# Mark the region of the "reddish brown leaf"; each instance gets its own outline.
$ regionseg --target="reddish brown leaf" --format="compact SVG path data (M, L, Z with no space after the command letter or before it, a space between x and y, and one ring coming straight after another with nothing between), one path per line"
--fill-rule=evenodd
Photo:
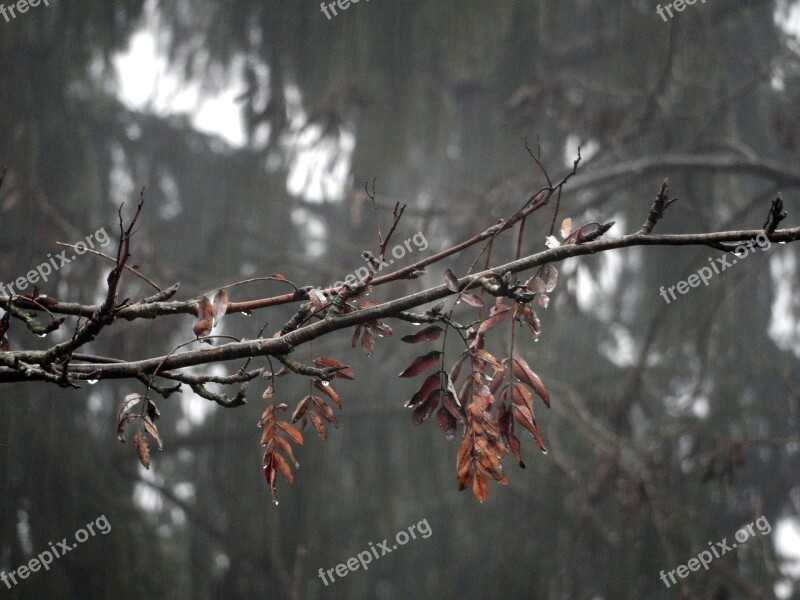
M401 338L401 341L408 343L417 343L425 341L432 341L438 339L444 330L440 327L436 325L431 325L413 334L406 335Z
M448 441L454 439L456 432L456 421L452 414L442 405L437 412L437 423Z
M369 356L373 353L375 345L375 339L369 329L365 329L361 342L362 351L368 356Z
M393 329L388 325L381 321L375 320L369 322L369 324L378 336L382 337L393 336Z
M532 371L527 362L521 357L515 356L512 366L512 371L518 379L532 388L543 401L549 409L550 403L549 394L547 390L538 375Z
M460 289L459 281L456 275L449 268L444 271L444 279L448 288L453 292L457 293Z
M455 419L465 425L466 425L466 420L462 410L458 405L458 401L455 395L452 391L448 390L444 395L442 400L443 402L443 408L446 408Z
M399 377L413 377L429 369L438 364L441 353L442 352L434 350L424 355L417 357L404 371L399 374Z
M197 338L205 337L210 335L213 326L214 314L214 308L208 297L203 296L197 309L197 313L198 319L193 327L193 331Z
M336 428L338 428L338 422L332 408L325 403L322 399L314 395L312 398L314 410L323 418L332 424Z
M342 403L338 395L329 384L325 384L319 381L320 380L315 380L314 383L315 388L327 395L341 410L342 406ZM293 422L297 419L292 418Z
M464 302L473 307L480 308L484 306L484 303L481 297L475 294L469 293L465 293L461 295L461 298Z
M419 426L430 417L439 403L438 394L432 394L429 398L415 409L412 416L412 424Z
M405 405L407 407L412 407L427 399L434 391L440 387L441 379L441 373L438 372L427 377L419 389Z
M273 465L284 477L289 485L292 486L294 485L294 477L292 473L291 469L289 465L283 457L277 453L273 453L272 456Z
M303 445L304 442L302 434L294 427L288 423L284 421L277 421L277 426L289 435L289 436L296 445Z
M449 377L452 382L456 382L460 376L461 368L465 359L470 355L468 351L464 351L458 358L454 364Z
M309 418L314 426L321 440L325 441L327 433L320 417L314 412L308 412L307 414Z
M489 484L485 477L480 473L475 473L472 489L475 497L482 503L488 498L489 490Z
M277 444L281 449L289 458L292 462L294 464L295 468L299 468L299 463L294 457L292 448L288 441L283 438L277 435L274 439Z
M340 370L335 372L334 376L338 378L342 378L351 380L355 379L353 372L346 364L331 358L321 357L322 358L317 358L313 361L317 367L321 368L334 367L340 367Z
M483 361L491 366L496 371L504 369L502 365L492 354L487 351L483 349L475 349L471 351L474 357Z
M541 437L532 415L527 407L515 403L511 408L515 420L528 430L533 436L541 451L546 453L547 450L543 440Z
M150 462L150 456L149 445L146 437L141 434L141 432L137 431L134 436L133 443L140 461L145 468L149 470Z
M222 319L226 313L229 302L229 298L227 292L222 289L215 294L213 302L213 309L214 317L213 326L216 326Z
M508 306L502 305L502 307L496 310L493 308L493 314L482 322L479 327L478 333L482 334L490 330L500 324L507 316L509 308Z

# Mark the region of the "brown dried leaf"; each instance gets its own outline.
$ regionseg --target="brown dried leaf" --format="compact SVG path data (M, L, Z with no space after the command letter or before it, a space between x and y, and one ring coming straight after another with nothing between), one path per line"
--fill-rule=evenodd
M369 322L369 324L378 336L382 337L393 336L393 329L388 325L381 321L375 320Z
M132 421L138 418L138 415L130 414L126 414L118 421L117 430L117 435L120 442L125 443L126 439L125 438L124 431L127 425Z
M149 444L145 436L142 435L141 432L137 431L133 439L133 443L140 461L145 468L149 470L150 464L150 457Z
M325 403L320 397L314 396L312 398L314 410L323 418L332 424L336 428L338 428L338 422L332 408Z
M341 410L342 406L342 403L340 398L333 388L329 385L322 384L319 380L315 380L314 383L315 388L327 395ZM297 419L292 418L293 422Z
M424 402L415 409L412 416L412 424L419 426L430 417L439 403L439 393L434 393Z
M295 468L299 468L299 463L294 457L292 448L288 441L283 438L277 435L274 439L277 444L281 449L289 458L292 462L294 464Z
M512 366L512 371L517 378L531 387L543 401L549 409L550 403L549 394L546 388L537 374L533 372L526 361L522 357L515 356Z
M461 298L464 302L473 307L480 308L484 306L484 303L481 297L475 294L469 293L465 293L461 295Z
M272 456L273 465L284 477L289 485L292 486L294 485L294 477L290 467L286 460L282 456L277 453L273 453Z
M214 295L213 306L214 317L213 326L216 326L222 319L226 313L229 302L229 298L227 293L223 288Z
M454 439L456 432L456 421L452 414L442 405L437 412L437 423L448 441Z
M500 324L506 317L508 313L509 307L502 304L500 308L495 307L491 310L493 314L482 322L479 327L478 333L482 334L490 330Z
M413 377L423 372L424 372L438 364L442 352L434 350L424 355L417 357L404 371L399 374L399 377Z
M262 399L266 400L268 401L273 399L274 395L274 390L272 386L268 386L265 390L262 395Z
M488 364L496 371L505 369L504 368L501 363L492 354L487 351L483 349L475 349L471 351L474 358L478 359Z
M405 405L407 407L412 407L427 399L431 394L440 387L441 379L441 372L437 372L427 377L419 389Z
M549 263L542 267L539 275L545 283L545 287L544 291L548 293L554 290L558 281L558 270Z
M210 335L213 327L214 313L214 308L208 297L203 296L199 304L197 311L198 320L196 322L193 327L193 331L197 338L201 338ZM204 340L208 343L212 343L210 340Z
M533 436L537 444L542 451L546 453L547 450L543 440L541 437L532 415L528 407L514 403L511 408L515 420L528 430Z
M340 367L340 370L335 372L334 377L347 379L351 380L355 379L353 371L345 364L332 358L325 357L315 358L313 361L318 368L336 367Z
M447 286L452 292L458 293L460 289L459 281L456 275L449 268L444 271L444 279Z
M292 440L296 445L303 445L304 442L302 434L294 427L288 423L284 421L277 421L277 426L285 432ZM313 416L316 416L312 413L309 413Z
M488 498L489 490L489 484L485 477L480 473L475 473L472 489L475 497L482 503Z
M369 329L365 329L363 336L361 340L361 347L363 352L368 356L372 355L375 345L375 338L372 334Z
M438 339L444 330L440 327L436 325L431 325L413 334L406 335L401 338L401 341L414 344L425 341L432 341Z
M321 440L325 441L326 437L326 431L321 419L315 412L308 412L307 414L309 418L314 426Z
M163 450L163 443L158 432L157 428L155 424L149 416L150 415L145 415L142 419L145 431L158 443L159 450Z

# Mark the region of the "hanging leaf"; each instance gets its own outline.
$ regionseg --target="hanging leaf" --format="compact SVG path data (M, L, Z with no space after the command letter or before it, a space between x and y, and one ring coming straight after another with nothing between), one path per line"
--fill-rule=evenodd
M427 377L419 389L405 405L407 407L412 407L427 399L431 394L432 392L440 387L441 379L441 372L437 372Z
M274 440L285 454L287 455L294 465L296 469L300 466L298 461L294 457L292 448L288 441L283 438L279 436L275 436Z
M440 327L436 325L431 325L413 334L406 335L401 338L401 341L414 344L425 341L432 341L438 339L444 330Z
M332 408L325 403L322 399L316 396L312 397L314 411L323 418L332 424L336 428L338 428L338 421Z
M163 443L157 430L156 426L152 420L147 414L142 419L145 431L158 443L159 450L163 450Z
M501 308L493 307L493 314L483 321L478 328L478 333L483 334L497 326L506 318L509 308L509 307L501 304Z
M363 325L359 324L354 329L351 342L352 347L355 348L359 344L359 340L363 329Z
M437 423L448 441L454 439L456 432L456 420L448 410L442 405L437 412Z
M289 465L283 457L276 453L272 454L273 467L281 473L284 477L289 485L292 486L294 485L294 477L292 473Z
M277 426L289 435L289 436L296 445L303 445L304 442L302 434L294 427L288 423L284 421L277 421ZM313 413L308 413L314 416Z
M557 269L548 263L541 268L539 275L545 283L545 289L544 291L548 293L554 290L558 281L558 273Z
M434 393L424 402L415 409L412 416L412 424L416 425L420 425L431 416L439 403L438 393Z
M550 403L549 394L546 388L537 374L533 372L526 361L522 357L515 356L512 366L512 371L518 379L532 388L543 401L549 409Z
M372 334L369 329L365 329L361 342L361 347L363 352L368 356L372 355L375 345L375 338Z
M303 417L306 413L308 409L308 403L309 395L300 400L291 416L292 423L294 423Z
M214 317L213 326L217 326L227 312L229 301L228 293L222 289L215 294L213 302L213 309Z
M342 407L342 403L340 398L330 385L324 385L318 380L314 380L314 387L325 394L341 409Z
M413 377L431 368L437 364L442 353L434 350L424 355L417 357L404 371L399 374L399 377Z
M214 314L214 308L208 297L203 296L199 303L197 310L197 315L198 319L193 327L193 331L197 338L203 338L210 335L213 326ZM202 340L206 343L211 343L211 340Z
M449 268L444 271L444 277L446 285L452 292L457 293L460 291L460 287L458 279L456 275Z
M474 496L482 503L485 502L489 494L489 486L485 477L480 473L475 473L472 487Z
M314 412L309 412L308 416L315 428L321 440L325 441L327 433L320 417Z
M150 457L149 444L146 438L138 430L133 439L133 443L140 461L145 468L149 470L150 464Z

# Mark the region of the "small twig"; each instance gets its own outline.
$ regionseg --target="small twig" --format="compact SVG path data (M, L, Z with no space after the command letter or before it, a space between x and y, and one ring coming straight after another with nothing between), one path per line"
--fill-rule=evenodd
M136 269L127 265L124 265L124 269L136 276L160 292L163 289L158 285ZM116 263L116 259L112 257L95 250L83 247L81 248L85 251ZM76 250L76 245L62 242L55 242L59 245L69 247Z
M669 184L668 179L664 179L659 193L652 206L647 220L641 228L639 233L644 234L650 234L658 221L662 218L667 207L678 199L677 198L670 200L668 196L669 188Z

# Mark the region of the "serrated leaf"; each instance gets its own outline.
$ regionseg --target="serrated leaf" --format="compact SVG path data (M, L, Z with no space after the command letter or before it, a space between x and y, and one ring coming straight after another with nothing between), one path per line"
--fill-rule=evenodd
M417 357L404 371L399 374L399 377L413 377L433 367L438 364L441 353L442 352L434 350L424 355Z
M413 334L406 335L401 338L401 341L414 344L425 341L432 341L438 339L444 330L440 327L436 325L431 325Z

